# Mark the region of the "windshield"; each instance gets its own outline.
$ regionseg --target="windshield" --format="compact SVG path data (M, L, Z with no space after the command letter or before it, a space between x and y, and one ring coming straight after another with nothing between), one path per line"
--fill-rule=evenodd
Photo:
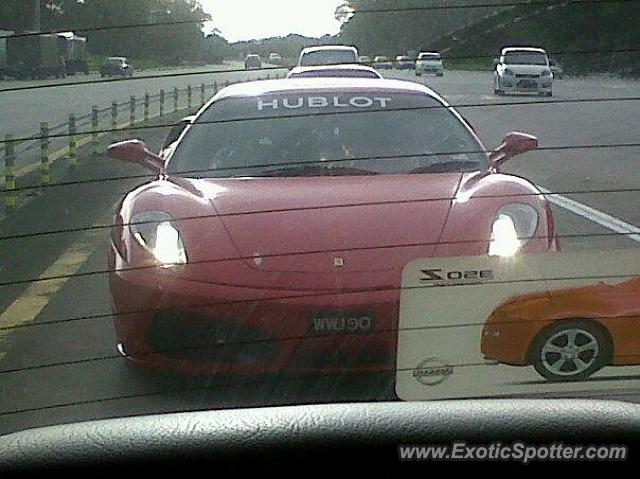
M323 69L321 70L303 71L293 72L288 75L288 78L299 78L322 77L341 77L364 78L379 78L379 75L373 71L357 69ZM365 61L362 58L361 61Z
M547 65L548 63L547 57L544 53L530 52L509 52L504 55L504 63L512 65Z
M640 128L640 1L417 0L0 0L0 435L46 425L148 414L332 402L404 401L503 398L598 398L640 402ZM557 62L551 72L544 51Z
M168 165L168 172L197 177L259 176L281 173L291 166L293 175L356 174L398 174L451 172L480 170L488 166L481 146L456 116L428 97L414 95L318 92L318 95L294 94L243 99L227 99L213 105L199 117L182 140ZM318 109L320 103L342 106ZM306 170L300 166L314 166Z
M357 56L355 52L350 50L317 50L305 53L300 60L300 66L314 66L338 64L342 64L357 63Z

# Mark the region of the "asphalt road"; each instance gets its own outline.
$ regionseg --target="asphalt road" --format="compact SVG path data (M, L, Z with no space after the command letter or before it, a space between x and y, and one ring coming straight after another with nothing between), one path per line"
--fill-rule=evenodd
M199 87L203 82L207 85L217 82L222 86L225 80L234 81L250 79L257 79L266 75L282 74L284 70L244 72L242 62L228 61L221 65L210 65L197 67L136 71L133 79L123 79L116 77L102 79L96 72L88 75L79 74L62 79L19 81L4 80L0 82L0 133L11 133L17 136L25 136L38 132L40 121L48 121L51 125L66 122L70 113L80 116L90 112L92 106L107 107L114 101L119 103L129 100L132 95L141 98L147 93L151 95L158 94L161 89L165 89L167 93L167 110L171 110L172 102L170 95L174 87L182 89L188 86ZM18 88L25 88L18 92L10 91Z
M99 228L90 231L0 241L0 270L2 281L24 281L0 290L0 433L46 424L155 412L330 400L337 389L344 399L357 400L388 392L391 384L389 377L262 378L249 382L223 378L196 381L170 377L149 381L132 373L115 353L106 276L102 274L83 274L106 269L107 230ZM637 128L640 103L628 99L640 96L640 82L603 77L591 77L556 81L553 98L493 96L490 74L473 72L447 72L443 78L414 76L410 71L393 71L382 74L428 84L461 110L487 146L496 146L506 131L519 130L538 135L542 149L522 156L509 163L508 171L530 178L535 183L562 196L553 197L556 221L564 250L638 247L640 236L635 225L640 225L639 193L575 193L587 191L636 188L640 181L640 171L637 166L640 148L592 148L549 150L543 148L583 145L608 145L639 142ZM28 202L17 216L0 223L1 237L54 229L107 224L116 201L140 180L130 179L54 188ZM83 112L94 103L109 103L115 95L125 100L129 95L205 81L199 76L194 76L41 89L16 93L0 93L0 128L26 128L45 115L50 122L65 117L70 107ZM69 174L100 178L141 173L128 166L102 161L84 161L81 171ZM157 148L167 130L162 128L138 133ZM639 401L640 391L633 388L608 393L610 397ZM215 81L221 82L260 73L216 73ZM84 275L68 279L29 283L32 278L70 274ZM557 100L602 99L617 99L605 102L561 103ZM77 318L73 321L42 324L62 318ZM14 324L28 327L5 329ZM0 89L16 83L2 83Z
M225 81L232 82L254 80L276 75L283 76L287 71L267 65L268 70L244 71L244 64L236 61L228 61L221 65L209 65L197 67L136 71L133 78L127 79L116 77L102 79L98 73L79 74L62 79L15 81L10 80L0 81L0 138L4 139L7 133L19 139L39 135L41 122L48 122L52 135L67 134L68 128L54 129L55 125L65 125L72 113L78 118L90 114L94 105L101 110L109 109L113 102L120 104L117 122L120 126L128 121L130 113L128 103L133 95L137 99L136 118L142 118L143 110L142 100L146 94L150 94L150 117L158 116L160 90L165 90L165 111L170 113L174 109L173 89L179 88L178 106L182 108L187 106L187 96L185 91L189 85L193 88L193 104L200 104L200 85L204 84L208 96L212 95L214 83L223 88ZM34 144L35 148L17 156L16 165L20 171L38 162L38 144L28 143L22 146ZM110 111L101 111L98 126L100 130L110 128L111 119ZM52 153L67 146L67 139L53 136L50 145ZM89 118L78 122L77 133L92 131Z

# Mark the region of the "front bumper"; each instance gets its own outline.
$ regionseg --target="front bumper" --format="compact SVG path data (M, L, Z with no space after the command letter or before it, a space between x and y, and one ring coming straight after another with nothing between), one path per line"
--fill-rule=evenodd
M118 76L124 76L128 75L129 71L130 70L124 69L119 69L121 68L116 69L110 68L106 68L100 71L105 75Z
M432 66L422 66L418 65L415 69L417 73L424 74L442 74L444 71L442 67Z
M255 279L256 271L249 269L246 281L239 272L228 272L227 277L235 277L234 283L227 283L212 270L212 277L197 281L186 277L188 265L175 268L138 268L126 262L112 243L109 252L110 288L114 309L113 319L120 352L131 362L147 368L190 374L236 373L243 374L294 372L393 372L395 365L399 316L400 280L389 279L389 286L375 288L370 286L350 291L302 290L248 286ZM535 239L527 247L527 252L558 250L556 242L549 243L546 239ZM373 319L368 327L345 329L346 320L366 317ZM448 251L453 255L478 254L470 251ZM333 320L337 317L347 318L340 324Z
M510 76L503 76L500 80L501 89L506 93L552 93L552 78L548 76L546 77L530 77L532 76L524 77L520 77L512 75Z
M399 294L398 290L363 293L329 294L294 294L290 291L256 289L201 283L179 278L160 269L155 270L115 271L110 274L110 285L114 308L114 321L119 351L131 362L146 368L190 374L236 373L243 374L294 372L354 372L393 371L395 363ZM324 315L331 318L343 313L348 318L366 315L373 319L370 329L350 330L342 324L329 324L326 329L318 330L313 320ZM113 248L110 255L118 255ZM121 264L116 269L127 268Z
M520 319L514 317L504 318L504 322L497 321L492 315L483 328L481 340L481 351L484 358L490 360L505 364L521 366L529 365L529 352L530 346L540 328L539 322Z

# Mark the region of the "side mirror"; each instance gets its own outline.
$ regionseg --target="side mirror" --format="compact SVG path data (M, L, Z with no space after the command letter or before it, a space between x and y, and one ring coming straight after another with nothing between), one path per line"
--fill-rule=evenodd
M142 140L135 139L120 142L109 145L107 149L107 154L109 158L132 162L140 165L158 174L164 169L164 159L149 150L146 144Z
M538 140L535 136L519 132L509 132L503 139L501 144L489 156L490 160L496 168L497 168L510 159L522 153L536 149L538 146Z

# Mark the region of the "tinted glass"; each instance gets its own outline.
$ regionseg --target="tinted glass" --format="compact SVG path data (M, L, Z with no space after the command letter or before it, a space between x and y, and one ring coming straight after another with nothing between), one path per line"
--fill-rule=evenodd
M337 69L335 70L322 70L299 72L292 73L287 77L292 78L326 77L342 77L365 78L380 78L375 72L364 70L355 70Z
M470 171L487 167L486 157L476 139L452 112L439 106L437 101L426 96L379 93L319 93L313 95L295 94L224 100L211 106L195 123L182 140L169 164L169 172L198 172L186 176L219 177L268 174L271 170L303 164L333 167L338 174L403 174L416 172Z
M301 59L300 64L302 66L310 66L352 63L357 62L357 57L353 51L343 50L319 50L305 53Z
M510 52L504 55L504 63L513 65L517 64L530 65L547 65L547 57L544 53L526 52Z

